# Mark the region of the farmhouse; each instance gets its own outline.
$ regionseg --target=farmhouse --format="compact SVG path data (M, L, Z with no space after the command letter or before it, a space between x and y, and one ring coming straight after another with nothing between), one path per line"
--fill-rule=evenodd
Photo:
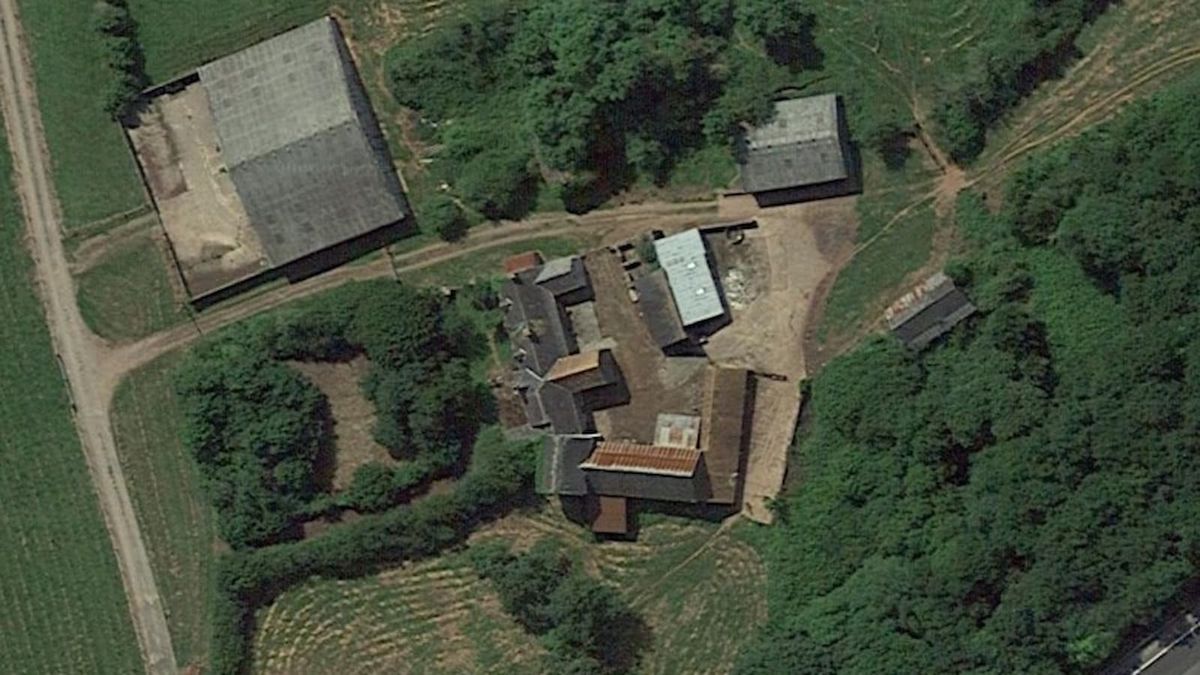
M679 345L696 345L706 334L730 321L706 242L697 229L654 240L657 266L630 263L627 247L617 246L547 262L534 253L513 256L504 265L508 278L501 290L504 324L513 345L513 387L524 406L528 426L547 433L540 457L537 484L539 493L556 496L569 515L603 534L626 534L628 527L629 501L680 503L688 508L725 513L741 503L754 405L754 379L748 369L712 363L699 349L674 350Z
M738 152L743 189L754 196L761 207L832 196L853 191L851 164L842 112L836 95L828 94L776 102L773 120L764 125L747 131L740 142Z
M335 265L400 236L408 211L405 195L337 24L326 17L200 67L197 71L150 92L150 103L129 135L193 301L244 285L250 278L285 276L293 280Z
M899 299L885 311L885 318L891 330L907 347L919 351L975 312L975 307L961 290L943 272L938 272Z

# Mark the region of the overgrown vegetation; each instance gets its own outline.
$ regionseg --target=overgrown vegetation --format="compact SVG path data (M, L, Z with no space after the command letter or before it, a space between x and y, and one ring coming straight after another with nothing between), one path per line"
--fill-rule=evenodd
M640 649L646 642L646 630L641 620L624 602L614 590L584 574L552 539L541 539L529 552L512 554L507 544L498 542L479 545L471 550L471 561L478 575L490 581L506 611L528 632L540 636L550 655L549 672L583 675L589 673L626 673L636 664Z
M491 415L487 390L471 375L469 359L481 350L482 337L468 317L433 293L384 282L348 285L300 306L235 327L194 350L177 375L176 384L185 418L184 437L201 466L220 519L222 537L236 548L267 544L295 534L298 523L332 508L384 509L405 498L420 484L460 470L480 424ZM316 476L318 463L332 450L327 402L316 386L282 362L289 359L336 360L352 358L364 353L373 364L362 388L378 410L375 438L397 458L412 462L386 473L378 467L367 467L345 494L330 500Z
M93 21L95 29L103 36L108 57L108 65L112 75L105 101L105 109L115 120L125 119L134 109L140 99L140 92L150 83L145 71L145 59L137 35L137 24L129 12L126 0L98 0L93 9Z
M416 39L405 40L388 55L388 70L396 99L419 113L427 130L442 146L431 169L469 206L489 218L519 217L532 208L543 180L558 188L568 210L586 210L643 176L661 185L679 160L709 145L728 146L739 123L761 121L770 114L773 91L815 60L811 37L812 19L798 4L751 0L678 0L673 2L555 1L477 3L454 20Z
M1079 54L1074 42L1084 27L1108 6L1112 0L1022 0L1014 9L1018 17L1013 29L1005 34L993 36L975 46L969 67L959 73L957 79L948 89L935 111L942 137L952 157L960 163L970 162L983 151L987 130L1041 82L1058 75Z
M805 482L779 502L780 522L766 543L772 608L768 625L741 657L738 672L1040 673L1089 672L1169 605L1173 595L1195 574L1200 538L1196 508L1200 487L1200 305L1200 135L1192 109L1200 84L1196 80L1033 160L1010 181L1003 213L993 217L973 195L960 203L960 224L977 251L949 268L982 311L941 344L916 356L890 338L875 340L829 365L813 385L813 427L800 448Z

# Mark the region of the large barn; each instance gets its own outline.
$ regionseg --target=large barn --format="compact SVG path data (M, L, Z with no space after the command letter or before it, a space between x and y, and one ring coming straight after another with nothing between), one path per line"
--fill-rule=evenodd
M836 95L828 94L776 102L771 122L750 130L745 134L739 149L739 160L743 189L754 196L760 205L767 206L842 194L853 190L852 169L841 108Z
M386 243L400 234L409 212L401 184L338 25L328 16L202 66L198 71L160 88L130 136L193 299L274 271L293 278L323 269Z

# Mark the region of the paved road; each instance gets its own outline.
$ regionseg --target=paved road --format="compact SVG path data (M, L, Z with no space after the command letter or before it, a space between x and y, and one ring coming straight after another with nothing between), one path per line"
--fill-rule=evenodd
M155 675L175 672L175 663L164 613L116 451L107 409L107 397L101 393L96 374L100 346L85 326L76 305L74 287L60 237L59 214L47 167L48 163L26 47L22 37L15 0L0 0L0 81L3 115L17 175L16 187L24 209L36 270L37 281L52 337L63 364L77 410L76 423L89 469L117 556L147 672Z
M1139 675L1200 675L1200 643L1195 637L1192 640L1178 645L1173 648L1151 666L1142 671Z

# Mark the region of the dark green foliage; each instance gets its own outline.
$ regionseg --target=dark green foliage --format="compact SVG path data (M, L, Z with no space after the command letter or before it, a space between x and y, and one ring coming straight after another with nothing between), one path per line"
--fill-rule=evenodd
M442 194L438 194L428 200L423 206L421 216L421 221L424 228L436 232L440 238L445 241L452 242L460 240L467 234L469 226L465 215L455 201L449 196Z
M536 452L533 444L507 442L499 429L491 428L481 433L473 451L470 469L450 494L431 496L402 509L395 509L340 525L319 538L230 554L219 560L213 614L211 669L217 675L238 675L248 669L255 611L271 602L280 592L314 575L350 578L372 573L382 566L429 556L461 543L482 522L503 514L531 492Z
M550 539L542 539L528 552L514 556L500 541L471 549L471 560L478 574L491 582L507 612L530 633L541 636L551 656L553 673L627 673L636 663L637 653L645 643L645 627L640 620L611 588L589 577L577 568Z
M566 186L563 199L574 210L584 210L640 177L662 184L677 161L714 140L728 141L741 122L757 122L769 115L775 90L790 72L820 64L812 36L813 18L796 3L775 3L764 0L536 0L494 3L396 47L388 56L388 70L396 100L420 113L442 145L434 167L470 207L490 218L513 217L529 209L541 178Z
M141 46L137 38L137 25L123 0L101 0L93 6L93 26L105 38L112 78L105 104L106 112L119 120L129 114L140 99L140 92L150 83L145 71L145 62Z
M892 338L873 341L829 365L813 385L812 426L800 447L805 481L779 501L779 523L767 546L771 605L768 624L739 658L738 673L1091 673L1127 639L1135 642L1197 570L1200 523L1200 305L1200 134L1193 111L1200 80L1130 110L1119 119L1030 161L1011 181L1003 213L990 215L976 197L960 200L962 225L975 251L952 269L983 311L919 356L903 351Z
M982 43L978 48L975 63L943 96L934 115L952 158L961 163L969 162L983 150L987 128L997 121L1022 98L1044 80L1057 76L1066 65L1077 56L1075 41L1081 30L1110 4L1110 0L1029 0L1015 33Z
M212 501L220 516L219 524L223 538L235 548L258 545L280 539L319 489L313 479L315 459L330 440L327 404L318 390L298 373L256 351L240 345L242 334L232 333L229 339L199 347L180 370L176 382L185 418L185 443L192 449L201 468Z

